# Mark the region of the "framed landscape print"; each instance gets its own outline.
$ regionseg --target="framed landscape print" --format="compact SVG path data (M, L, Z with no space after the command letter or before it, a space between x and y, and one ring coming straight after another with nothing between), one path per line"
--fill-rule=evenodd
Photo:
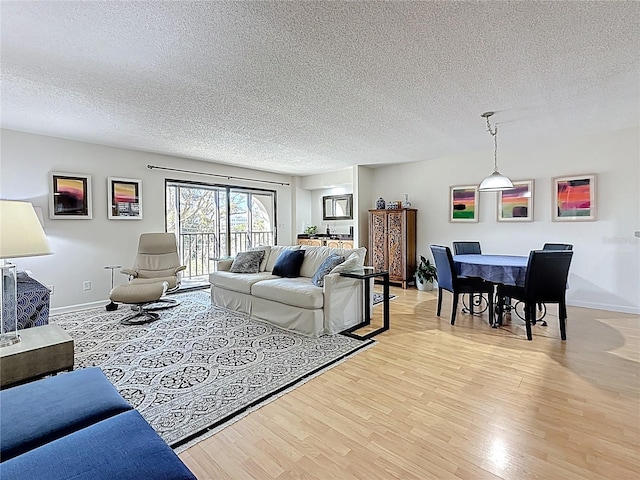
M552 221L592 221L596 220L596 174L585 174L583 175L556 177L552 179Z
M501 222L528 222L533 221L533 200L534 180L528 180L524 181L513 181L514 188L498 192L497 216L497 220Z
M450 213L449 222L478 222L478 185L469 185L467 186L450 186Z
M142 204L141 187L142 181L138 179L132 179L112 177L108 177L108 219L133 220L137 220L142 219Z
M92 219L91 181L91 175L50 172L49 177L50 190L49 201L49 215L51 219Z

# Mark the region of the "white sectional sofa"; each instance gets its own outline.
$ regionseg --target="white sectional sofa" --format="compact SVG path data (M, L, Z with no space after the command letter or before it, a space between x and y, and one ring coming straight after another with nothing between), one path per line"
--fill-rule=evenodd
M307 336L315 337L338 333L363 321L364 309L364 281L340 276L339 272L364 266L366 248L348 249L339 249L296 245L266 247L265 259L262 263L258 273L233 273L229 271L233 260L223 260L218 262L216 271L210 274L211 292L212 303L225 308L249 314L254 317L267 321L281 328L298 332ZM286 249L301 249L305 251L304 259L300 271L300 276L296 278L286 278L271 274L279 255ZM346 258L345 263L339 265L324 277L324 286L320 287L312 284L312 277L324 260L334 252Z

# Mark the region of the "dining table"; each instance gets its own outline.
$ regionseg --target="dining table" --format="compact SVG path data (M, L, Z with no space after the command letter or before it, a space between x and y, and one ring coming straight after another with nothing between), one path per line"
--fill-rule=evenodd
M525 282L528 260L529 256L503 255L473 254L461 254L453 256L454 266L458 275L475 277L479 277L490 282L518 286L524 286Z
M503 255L477 254L461 254L453 256L454 267L458 275L473 277L479 277L495 284L502 284L518 286L524 286L529 256ZM489 320L492 327L497 328L501 323L501 316L497 314L497 318ZM504 307L511 309L510 305ZM499 308L494 310L498 312Z

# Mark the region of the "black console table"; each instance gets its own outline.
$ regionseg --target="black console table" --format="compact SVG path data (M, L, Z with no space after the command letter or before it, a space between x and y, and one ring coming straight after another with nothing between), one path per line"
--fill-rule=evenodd
M372 267L366 267L353 271L341 272L340 275L344 277L359 279L363 280L364 284L364 295L365 301L364 310L365 318L362 322L348 329L342 333L346 334L353 337L361 339L369 339L389 329L390 324L389 319L390 315L389 296L389 271L377 270ZM352 332L370 324L371 315L370 308L370 300L371 293L369 279L382 277L383 293L383 326L380 328L361 336Z

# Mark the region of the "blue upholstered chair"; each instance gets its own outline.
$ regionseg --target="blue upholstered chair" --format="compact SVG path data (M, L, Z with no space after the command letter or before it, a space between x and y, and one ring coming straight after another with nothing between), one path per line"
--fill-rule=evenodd
M477 277L470 277L458 276L455 270L451 251L447 246L430 245L437 271L438 279L438 293L437 316L440 316L442 300L443 290L450 291L453 295L453 300L451 318L451 324L455 325L455 320L459 297L460 294L487 293L490 299L489 304L489 318L490 324L493 320L493 303L491 299L494 287L493 284Z
M543 303L559 303L558 314L560 325L561 340L566 340L566 332L565 321L567 317L566 310L566 291L568 275L573 253L571 250L538 250L530 252L524 287L498 284L498 314L502 319L503 307L506 297L519 300L525 303L525 321L528 340L532 340L531 324L536 324L535 313L536 304Z
M468 254L481 254L481 249L480 242L470 241L466 242L453 242L454 253L455 255Z

